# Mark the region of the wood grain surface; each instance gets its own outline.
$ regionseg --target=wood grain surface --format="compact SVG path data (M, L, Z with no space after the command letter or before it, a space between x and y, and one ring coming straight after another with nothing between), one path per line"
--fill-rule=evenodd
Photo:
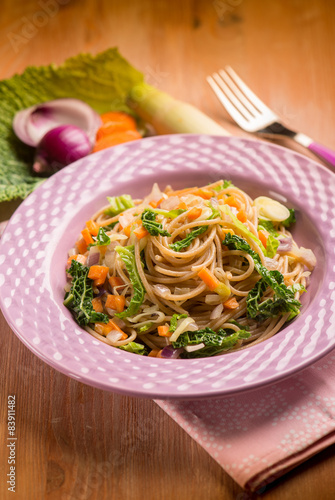
M95 53L116 45L132 64L145 73L147 81L178 98L192 103L217 120L233 134L246 136L231 121L212 94L204 76L229 63L265 102L284 118L286 123L335 149L333 125L335 113L335 47L334 42L335 4L326 0L213 0L160 0L123 1L109 0L1 0L0 33L0 78L7 78L31 65L61 63L65 58L83 51ZM1 315L0 320L0 375L1 413L0 446L0 498L63 500L101 499L168 500L243 500L261 498L268 500L329 500L335 498L335 446L330 447L286 475L266 490L255 494L246 493L223 471L219 465L152 401L121 396L88 387L57 372L35 356L19 341ZM17 457L16 494L7 491L7 396L16 395ZM7 219L18 203L0 204L1 220Z

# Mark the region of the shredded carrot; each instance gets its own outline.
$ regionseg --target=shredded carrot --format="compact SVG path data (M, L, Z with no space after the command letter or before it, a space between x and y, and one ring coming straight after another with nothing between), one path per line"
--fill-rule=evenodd
M84 254L87 250L87 246L88 246L84 239L85 238L79 238L81 239L76 242L76 245L80 254Z
M237 217L239 221L243 223L247 221L247 215L245 211L246 210L240 209L237 214L236 217Z
M121 286L125 284L124 283L121 277L115 276L111 276L109 279L109 284L113 287Z
M91 220L90 220L86 222L86 225L89 231L92 236L97 236L99 230L99 226L95 221Z
M99 312L103 312L103 308L101 299L97 297L92 299L92 304L94 311Z
M148 235L148 231L141 225L141 226L135 229L134 232L134 233L138 239L142 239L144 237Z
M202 210L201 208L193 207L187 214L187 218L191 221L196 219L201 216Z
M239 305L235 297L231 297L223 303L224 308L227 309L231 309L231 310L235 309L240 306Z
M122 295L111 295L109 294L105 303L105 307L115 310L119 313L120 313L124 310L125 304L125 297Z
M258 237L261 242L266 249L267 243L267 241L269 236L269 232L266 230L260 229L258 232Z
M157 327L158 333L158 335L164 337L170 337L172 334L173 333L169 331L169 325L161 325Z
M81 231L81 233L84 239L86 244L89 245L94 243L94 241L88 229L89 228L85 228L85 229Z
M198 275L211 291L215 291L215 290L220 284L220 282L208 268L204 267L198 273Z
M128 130L126 131L122 131L107 135L99 139L95 144L92 151L93 153L107 148L113 146L123 143L139 139L143 137L138 131L134 130Z
M188 194L191 194L197 191L198 191L199 188L197 187L191 187L193 188L188 188L177 190L172 190L166 193L169 196L180 196Z

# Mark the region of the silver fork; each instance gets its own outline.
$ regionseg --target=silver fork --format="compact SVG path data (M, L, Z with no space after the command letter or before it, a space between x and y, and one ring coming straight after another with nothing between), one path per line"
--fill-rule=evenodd
M261 134L274 138L280 136L288 137L310 150L331 165L335 167L335 152L332 150L316 142L305 134L293 131L282 124L278 116L257 97L230 66L226 66L224 70L220 70L212 75L207 77L208 82L221 103L229 114L241 128L247 132Z

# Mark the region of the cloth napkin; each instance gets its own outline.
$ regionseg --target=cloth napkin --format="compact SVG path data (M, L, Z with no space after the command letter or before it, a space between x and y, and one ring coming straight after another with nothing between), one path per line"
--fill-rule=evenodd
M260 489L323 449L335 442L335 349L325 357L297 374L277 383L254 390L225 398L193 401L173 400L155 402L167 413L223 467L239 485L246 489L253 491Z

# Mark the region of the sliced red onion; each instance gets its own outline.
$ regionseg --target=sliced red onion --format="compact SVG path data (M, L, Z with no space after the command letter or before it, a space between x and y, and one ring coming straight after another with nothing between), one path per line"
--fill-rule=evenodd
M87 260L86 264L88 267L99 264L100 258L100 252L98 248L96 247L91 247Z
M179 349L173 348L173 346L172 345L168 345L163 348L160 355L162 357L160 358L170 359L174 359L178 358L182 351L183 353L184 349L185 348L177 348Z
M97 131L102 123L100 116L87 104L79 99L66 98L49 101L20 111L14 116L13 126L14 132L21 141L30 146L36 147L47 132L61 125L72 125L76 126L84 131L88 137L91 147L94 145Z
M100 289L99 287L97 288L98 292L95 296L96 298L100 298L101 297L105 294L107 293L106 289L102 287Z
M277 249L277 252L281 254L281 253L285 253L291 251L292 249L292 238L290 237L280 237L279 239L278 237L279 245Z
M91 150L91 146L87 134L81 129L72 125L62 125L51 130L46 133L38 145L33 165L34 172L40 175L50 175L54 173L73 162L89 154Z

